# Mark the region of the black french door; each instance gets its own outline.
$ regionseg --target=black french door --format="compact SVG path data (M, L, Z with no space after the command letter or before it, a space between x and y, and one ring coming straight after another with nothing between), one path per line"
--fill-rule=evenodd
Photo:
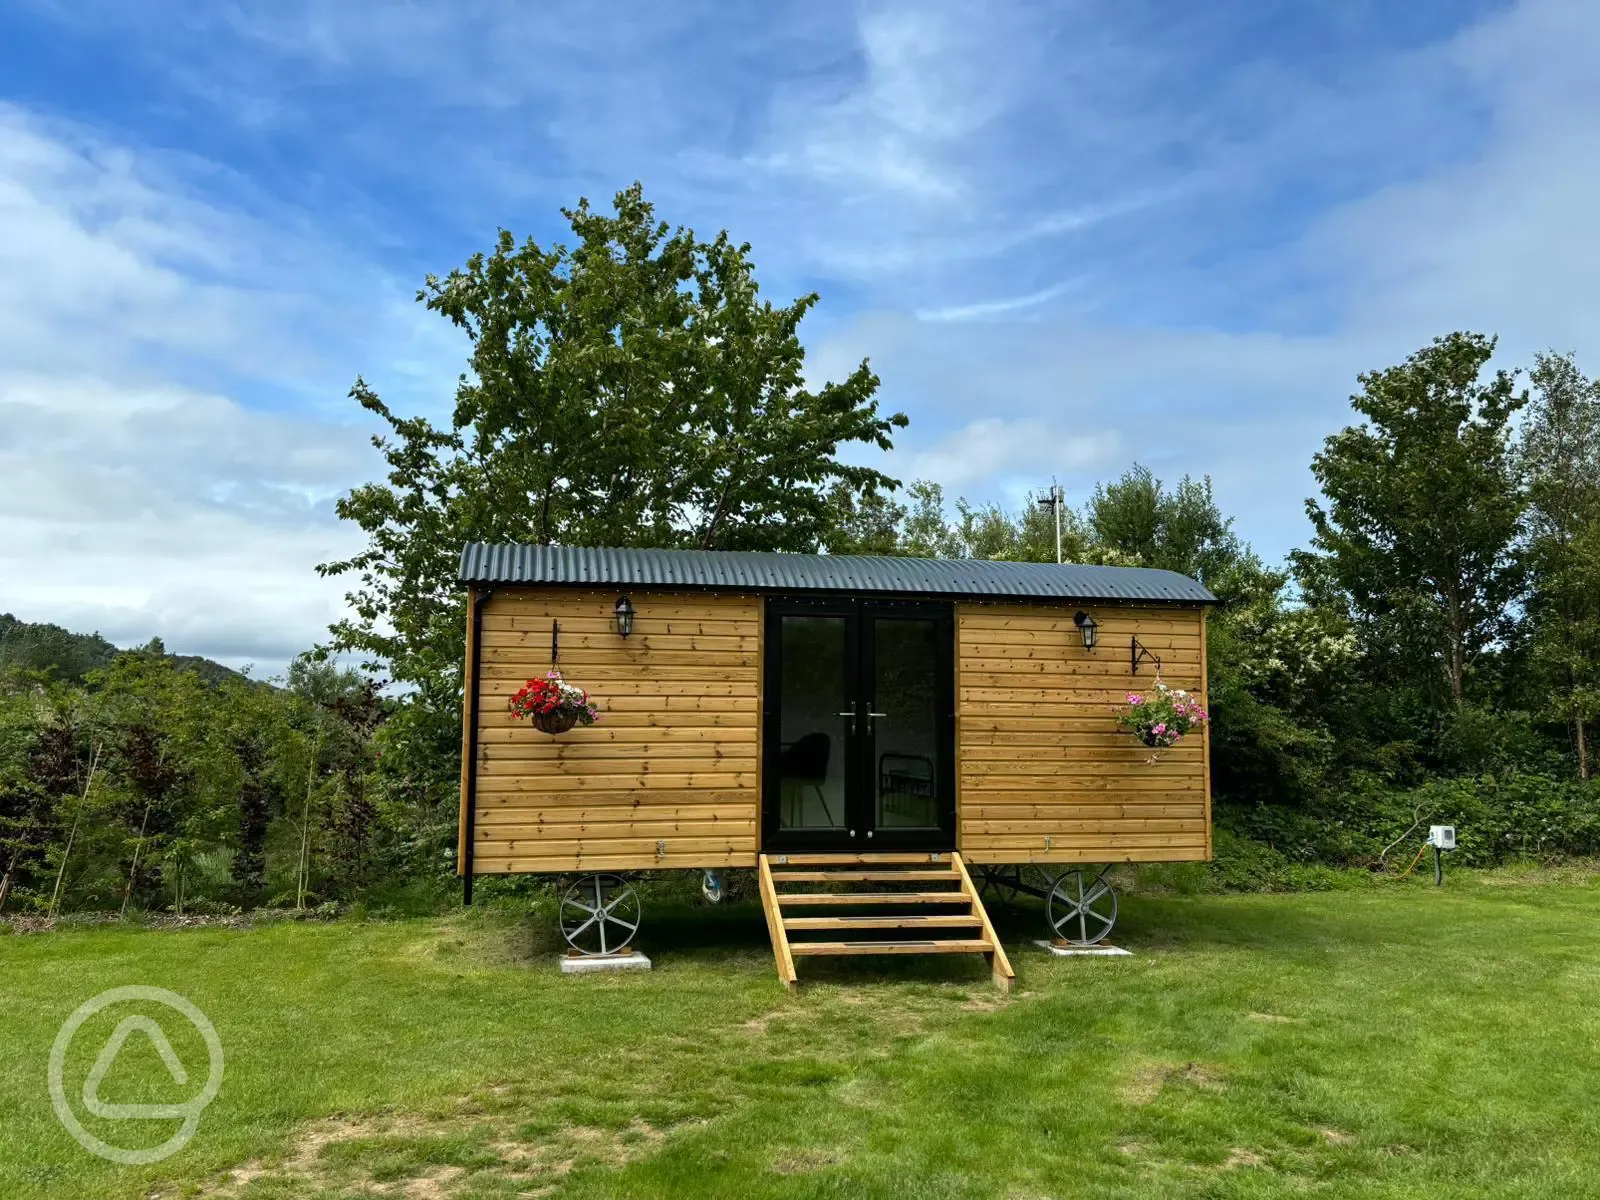
M949 850L955 846L953 606L925 603L779 598L766 602L763 716L763 848L768 851L832 851Z

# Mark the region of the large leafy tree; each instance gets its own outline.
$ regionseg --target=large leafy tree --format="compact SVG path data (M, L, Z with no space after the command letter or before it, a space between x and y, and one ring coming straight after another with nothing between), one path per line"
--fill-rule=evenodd
M1137 464L1116 481L1096 486L1086 514L1096 542L1118 560L1185 573L1215 588L1220 575L1239 560L1243 552L1231 518L1225 518L1215 501L1209 476L1199 482L1186 475L1174 488L1167 488L1148 467Z
M1524 580L1516 543L1524 503L1509 449L1511 419L1527 400L1507 371L1483 376L1496 342L1484 335L1457 332L1438 339L1397 366L1359 376L1363 388L1351 401L1366 421L1329 437L1311 464L1326 501L1307 500L1316 551L1295 553L1296 569L1309 593L1346 603L1369 649L1383 652L1376 660L1460 704L1471 668L1502 639Z
M1528 495L1528 546L1533 585L1528 605L1532 629L1530 655L1544 711L1572 728L1580 777L1590 777L1590 727L1600 712L1600 381L1585 379L1570 356L1538 355L1532 372L1534 399L1523 425L1517 458Z
M613 215L592 210L585 200L565 211L575 242L544 247L502 231L493 249L440 279L430 276L417 298L466 333L472 350L448 427L394 413L359 379L351 395L390 428L376 442L389 467L387 479L356 488L337 508L369 534L365 551L320 570L360 581L350 597L356 615L334 627L336 645L386 663L393 676L427 689L458 692L462 630L453 581L461 545L469 540L624 546L814 550L826 544L841 512L840 492L861 496L897 485L875 469L839 461L841 445L864 442L888 450L904 415L882 416L874 399L878 380L864 361L841 383L807 384L798 326L818 298L810 294L782 307L760 299L748 246L733 243L725 231L709 242L659 221L638 184L616 195Z

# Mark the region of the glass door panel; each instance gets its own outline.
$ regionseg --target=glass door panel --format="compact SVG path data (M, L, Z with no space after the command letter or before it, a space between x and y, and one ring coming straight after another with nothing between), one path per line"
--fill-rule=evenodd
M778 620L777 705L778 745L776 780L777 827L779 831L838 831L846 829L848 794L847 734L854 722L847 616L839 615L783 614Z
M942 623L932 618L878 617L873 622L873 642L870 719L873 754L871 777L872 801L871 823L877 841L895 830L936 830L941 823L942 799L950 788L943 776L941 736L950 699L940 689L942 655L939 639Z
M770 852L802 851L947 850L955 845L954 761L953 606L897 602L772 597L766 603L763 715L762 845Z

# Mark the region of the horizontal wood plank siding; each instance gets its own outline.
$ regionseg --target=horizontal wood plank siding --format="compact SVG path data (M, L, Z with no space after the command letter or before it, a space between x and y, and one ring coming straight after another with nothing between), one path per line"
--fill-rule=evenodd
M1151 751L1116 729L1115 712L1129 691L1150 690L1155 680L1154 666L1146 661L1135 676L1130 669L1131 637L1162 659L1162 678L1171 686L1204 695L1204 630L1202 609L1095 605L1099 642L1095 651L1085 651L1070 609L1023 605L958 605L958 845L966 860L978 863L1043 863L1200 860L1209 857L1208 761L1203 737L1191 738L1150 764Z
M625 641L615 633L612 613L619 592L546 588L498 589L483 610L477 703L478 743L473 864L475 874L754 866L757 854L760 600L754 596L629 590L636 612L633 635ZM589 689L600 705L600 723L552 737L510 717L508 699L525 682L550 670L551 620L559 622L559 666L568 681Z

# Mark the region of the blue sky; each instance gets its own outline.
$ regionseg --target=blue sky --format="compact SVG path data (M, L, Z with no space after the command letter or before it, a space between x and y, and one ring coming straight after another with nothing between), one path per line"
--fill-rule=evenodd
M0 609L276 670L337 614L340 590L311 569L355 544L332 516L332 499L378 466L345 391L359 372L398 408L444 411L464 348L412 301L420 276L456 265L503 226L545 241L562 233L558 207L641 180L666 219L748 240L770 295L823 294L806 332L814 374L837 377L868 355L883 378L882 399L913 418L887 468L903 478L935 477L960 496L1014 504L1056 474L1077 501L1137 459L1166 477L1208 473L1241 532L1271 559L1304 542L1309 456L1346 419L1355 378L1456 327L1500 333L1506 366L1553 345L1599 372L1600 7L1586 2L1042 3L551 4L12 0L0 21Z

